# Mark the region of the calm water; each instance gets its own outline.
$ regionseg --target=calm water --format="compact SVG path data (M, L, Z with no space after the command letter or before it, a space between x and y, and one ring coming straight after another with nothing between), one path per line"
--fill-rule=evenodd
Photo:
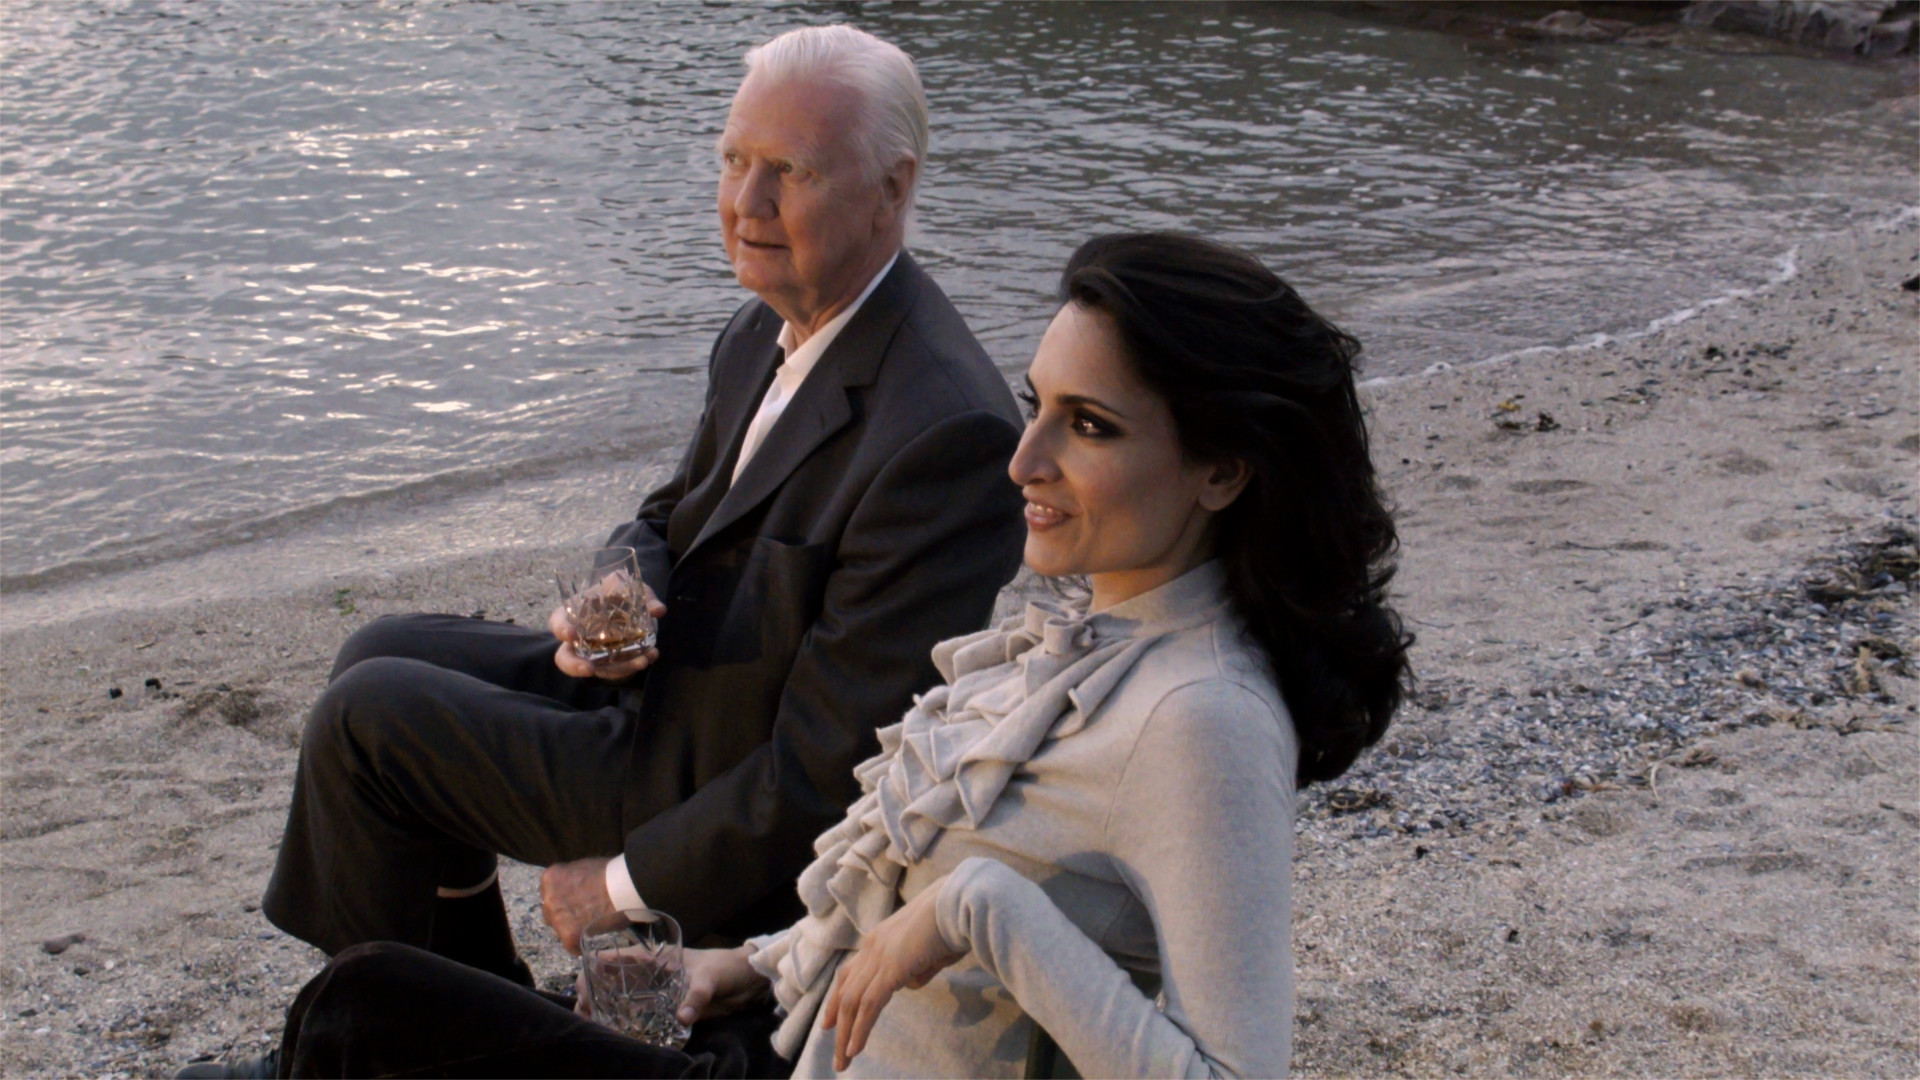
M0 572L14 589L286 530L348 504L407 504L520 478L648 457L684 439L697 413L710 338L741 299L716 239L711 151L746 46L796 24L849 19L919 57L934 110L935 150L914 247L1009 374L1023 367L1048 313L1053 275L1077 241L1101 229L1171 226L1248 245L1363 338L1376 376L1636 328L1687 302L1762 283L1797 237L1915 200L1913 111L1872 104L1893 79L1886 70L1811 60L1600 46L1501 46L1270 6L720 6L616 4L12 4L0 10L1 189Z

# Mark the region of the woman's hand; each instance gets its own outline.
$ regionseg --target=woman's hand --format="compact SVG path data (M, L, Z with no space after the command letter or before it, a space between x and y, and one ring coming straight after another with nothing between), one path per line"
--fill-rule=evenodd
M685 949L683 956L688 979L687 993L678 1015L681 1022L690 1025L702 1020L729 1015L761 998L771 989L768 980L752 968L748 960L750 947L744 945L734 949Z
M678 1019L689 1026L703 1020L729 1015L759 999L769 990L769 982L752 968L747 958L749 946L733 949L685 949L682 954L688 985L685 998L677 1013ZM584 970L576 978L575 1012L584 1018L592 1019L591 999ZM648 958L644 950L634 949L633 954L642 959Z
M843 1071L864 1048L877 1017L896 991L903 987L917 989L926 985L936 973L967 955L949 948L938 930L934 909L941 883L937 880L884 920L861 940L854 952L842 961L823 1009L822 1029L835 1031L835 1071Z

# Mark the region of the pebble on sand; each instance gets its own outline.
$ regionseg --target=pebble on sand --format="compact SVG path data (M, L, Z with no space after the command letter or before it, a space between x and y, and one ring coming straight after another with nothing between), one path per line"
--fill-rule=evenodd
M84 943L87 939L87 935L83 932L74 932L46 939L41 945L42 951L50 955L59 955L74 945Z

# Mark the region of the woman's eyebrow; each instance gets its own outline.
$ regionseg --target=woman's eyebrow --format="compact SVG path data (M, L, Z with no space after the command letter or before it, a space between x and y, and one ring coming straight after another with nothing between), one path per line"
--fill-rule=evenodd
M1117 419L1127 419L1125 413L1098 399L1090 396L1068 394L1058 396L1055 400L1066 406L1075 406L1090 405L1112 414ZM1029 377L1022 377L1028 391L1036 397L1040 396Z
M1118 419L1128 419L1124 413L1099 399L1084 395L1069 395L1059 395L1056 400L1063 405L1072 406L1092 406L1109 413Z

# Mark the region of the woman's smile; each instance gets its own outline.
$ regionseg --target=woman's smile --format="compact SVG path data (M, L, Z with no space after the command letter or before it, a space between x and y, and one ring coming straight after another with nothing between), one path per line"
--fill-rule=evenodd
M1030 531L1046 531L1064 523L1071 516L1056 508L1029 498L1025 508L1025 520Z

